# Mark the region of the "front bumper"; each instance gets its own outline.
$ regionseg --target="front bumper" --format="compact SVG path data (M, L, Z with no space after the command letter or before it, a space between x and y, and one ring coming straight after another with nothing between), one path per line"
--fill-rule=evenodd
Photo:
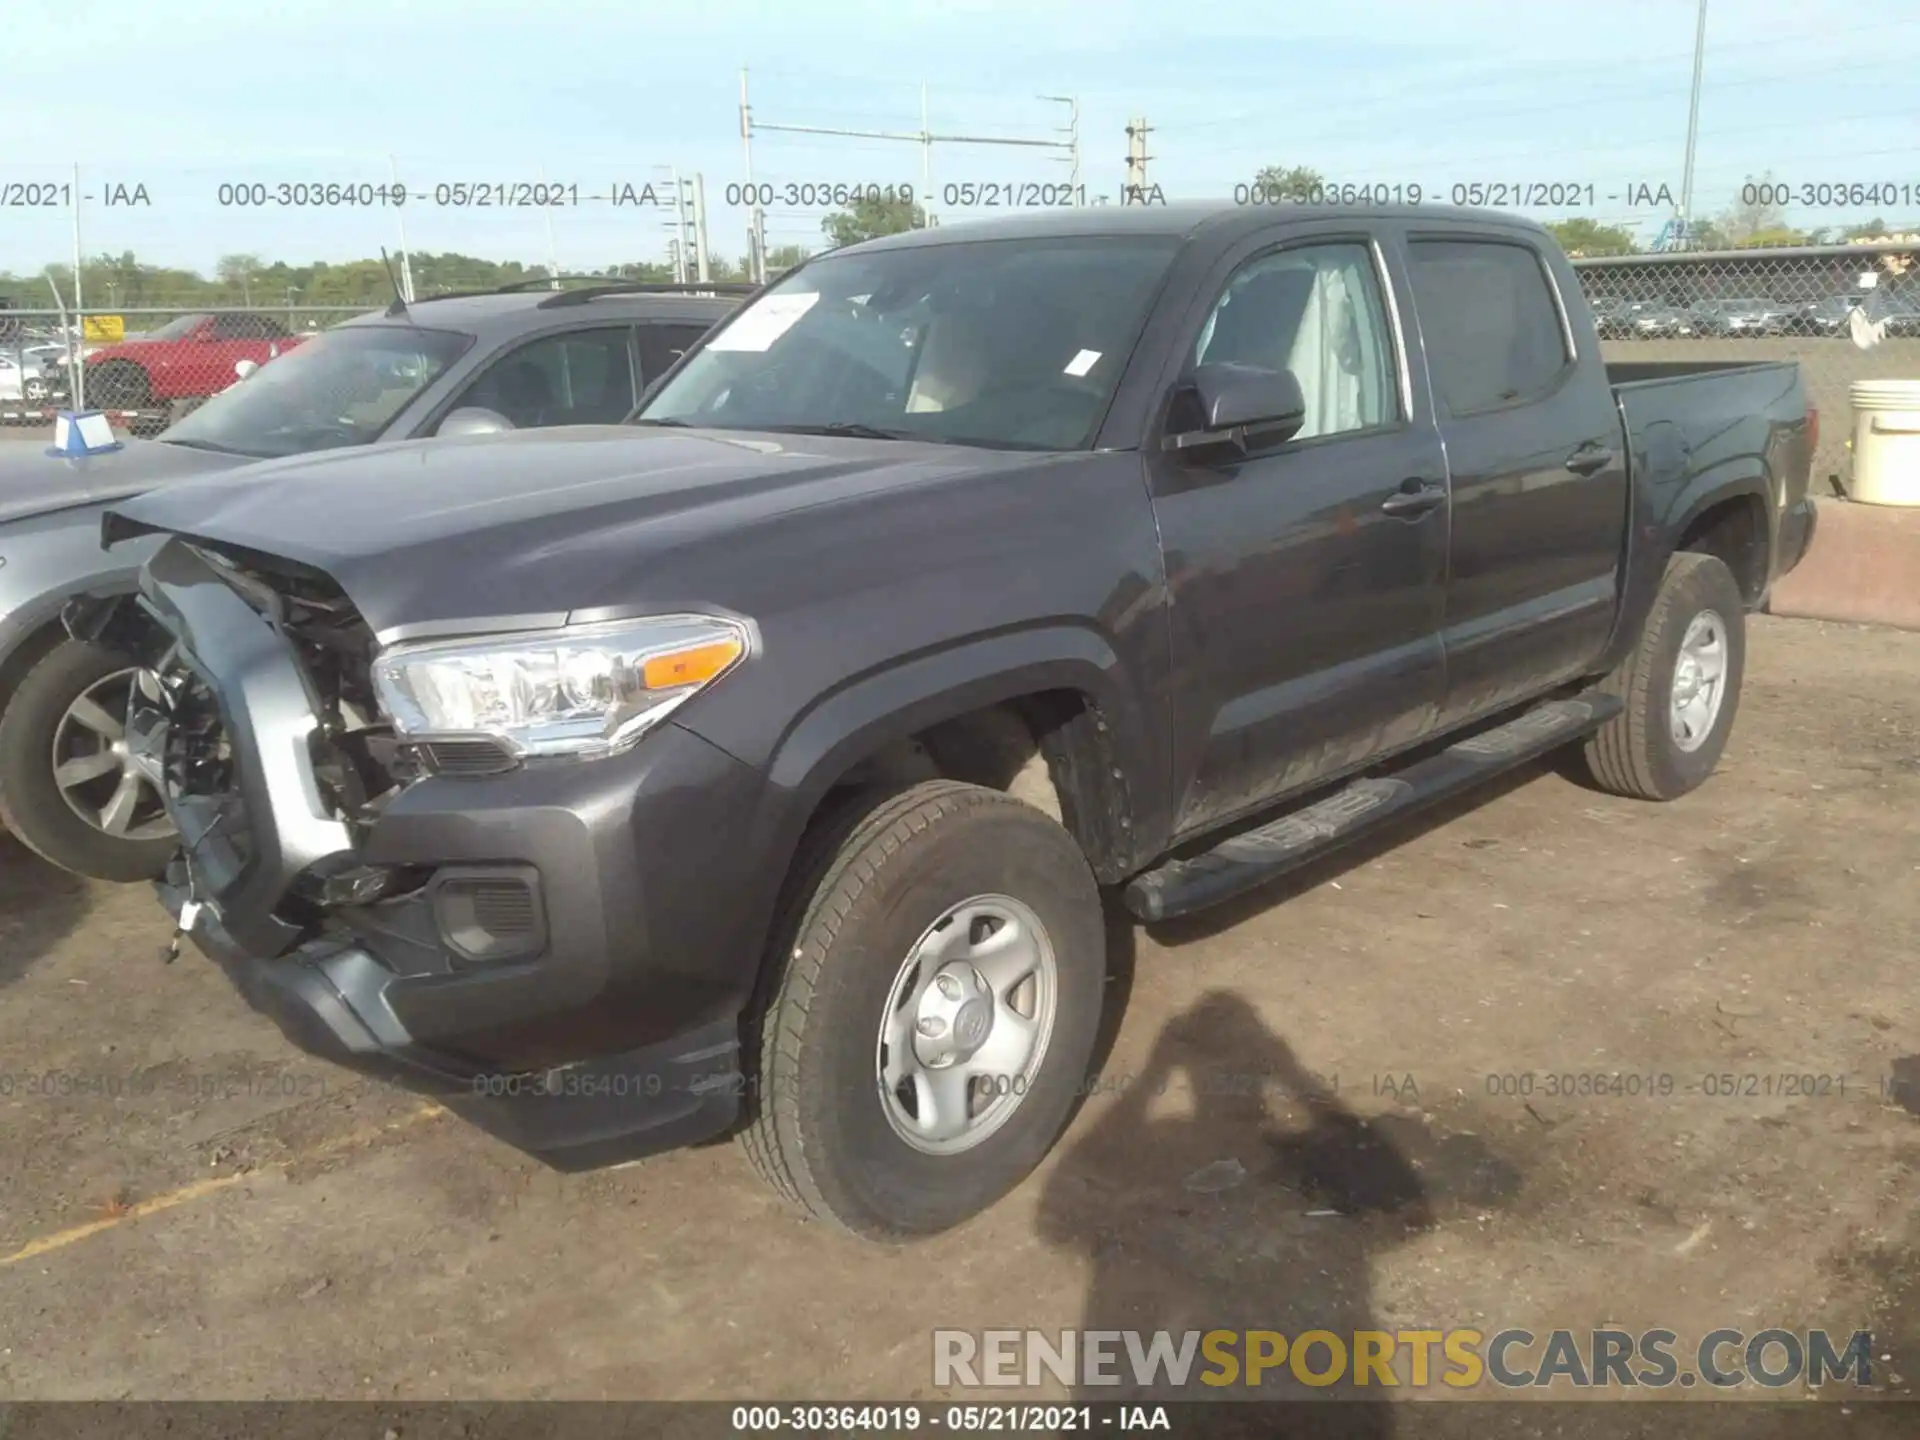
M144 599L181 642L181 659L212 692L234 761L235 794L217 803L165 787L185 845L157 889L190 938L303 1051L434 1095L487 1130L563 1169L606 1163L709 1137L736 1121L742 1089L737 1018L750 996L762 938L750 908L729 898L749 892L753 858L741 843L764 793L759 773L669 722L621 757L531 763L504 775L421 779L396 795L373 826L356 833L323 804L308 741L319 725L309 682L290 644L197 553L175 541L157 553L141 579ZM300 899L299 877L333 864L404 868L419 884L392 898L320 908ZM496 959L472 942L475 928L511 931L512 945ZM482 911L471 896L487 889L520 897L510 911Z

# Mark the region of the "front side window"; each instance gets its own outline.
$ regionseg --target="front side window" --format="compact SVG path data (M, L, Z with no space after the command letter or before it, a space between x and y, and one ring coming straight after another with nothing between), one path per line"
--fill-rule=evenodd
M1306 401L1306 421L1295 440L1377 428L1399 420L1390 331L1371 254L1363 244L1337 244L1290 249L1251 261L1230 280L1198 336L1191 359L1194 364L1231 363L1292 372Z
M1522 244L1491 241L1415 241L1411 246L1414 287L1433 382L1454 417L1545 396L1571 363L1557 306L1538 254Z
M1079 449L1091 445L1178 242L1175 237L1146 237L1072 237L1046 242L968 241L927 244L821 258L769 289L716 333L644 407L635 422L794 433L879 432L889 437L1015 449Z

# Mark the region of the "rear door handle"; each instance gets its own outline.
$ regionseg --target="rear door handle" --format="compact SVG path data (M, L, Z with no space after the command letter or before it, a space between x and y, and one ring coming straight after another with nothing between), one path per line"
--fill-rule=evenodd
M1615 457L1611 449L1595 444L1580 446L1565 462L1565 469L1583 476L1590 476L1611 464Z
M1380 508L1383 513L1399 518L1418 518L1443 505L1447 498L1446 486L1413 477L1403 482L1400 490L1382 502Z

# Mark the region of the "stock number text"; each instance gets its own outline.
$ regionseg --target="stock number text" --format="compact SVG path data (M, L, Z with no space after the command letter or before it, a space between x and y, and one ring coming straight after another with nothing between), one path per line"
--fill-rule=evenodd
M1425 196L1425 187L1417 183L1399 182L1346 182L1297 187L1260 184L1240 184L1235 187L1233 197L1235 204L1245 206L1275 206L1287 204L1419 204Z
M852 205L863 201L912 203L916 198L912 186L874 183L785 182L729 183L723 195L728 206L771 206L776 204L799 208Z
M1920 201L1920 182L1816 182L1812 183L1750 182L1741 187L1741 202L1746 205L1777 206L1794 204L1812 207L1865 206L1908 206Z
M217 186L216 201L221 207L282 208L382 207L404 205L409 195L400 184L313 182L228 182Z

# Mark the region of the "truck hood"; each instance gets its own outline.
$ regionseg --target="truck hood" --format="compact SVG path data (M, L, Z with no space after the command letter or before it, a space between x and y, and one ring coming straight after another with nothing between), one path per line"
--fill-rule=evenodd
M289 560L326 574L342 587L375 633L513 622L556 624L575 612L630 606L640 599L650 556L791 510L858 499L863 495L1035 463L1037 454L919 443L617 425L572 427L453 439L431 439L259 464L239 476L217 476L146 495L109 511L102 530L108 545L136 534L167 531L219 547ZM644 597L686 603L698 597Z
M127 439L122 450L76 459L47 456L45 445L36 443L0 445L0 523L65 508L122 499L164 485L249 464L250 457L223 454L157 441Z

